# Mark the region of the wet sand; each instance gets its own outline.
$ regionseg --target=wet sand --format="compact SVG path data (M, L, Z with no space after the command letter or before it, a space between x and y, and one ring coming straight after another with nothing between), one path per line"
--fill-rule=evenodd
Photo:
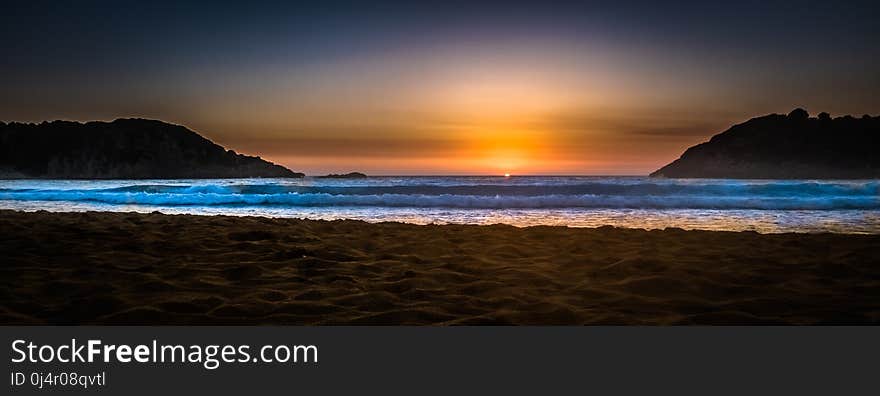
M117 213L61 213L0 211L0 324L530 324L535 325L626 324L649 325L684 324L878 324L880 320L880 235L806 234L760 234L752 232L685 231L677 229L651 231L605 227L590 229L552 227L374 224L357 221L318 221L268 218Z

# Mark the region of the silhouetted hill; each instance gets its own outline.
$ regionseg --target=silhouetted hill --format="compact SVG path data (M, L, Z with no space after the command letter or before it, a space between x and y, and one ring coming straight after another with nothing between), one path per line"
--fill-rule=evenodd
M293 172L286 168L255 157L242 155L225 149L185 127L153 120L137 119L119 119L112 122L91 122L83 123L64 121L45 122L38 124L12 123L0 123L0 178L93 178L97 179L192 178L285 177L303 177L302 173Z
M880 117L865 116L858 118L847 116L832 119L827 113L822 113L816 118L810 118L807 112L801 109L797 109L786 115L773 114L749 120L712 137L710 141L691 147L678 159L651 174L656 177L697 178L764 178L787 179L827 179L880 178Z
M366 174L358 172L351 172L344 174L330 174L323 176L318 176L318 178L344 179L354 179L365 178L369 177Z

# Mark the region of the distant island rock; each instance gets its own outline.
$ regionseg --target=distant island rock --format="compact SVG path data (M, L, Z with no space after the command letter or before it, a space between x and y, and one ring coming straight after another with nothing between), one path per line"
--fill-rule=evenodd
M138 119L118 119L112 122L90 122L84 123L65 121L34 123L0 123L0 178L105 179L227 178L272 177L298 178L304 175L256 157L239 154L231 150L227 150L185 127L154 120Z
M318 178L322 178L343 179L354 179L367 178L367 175L359 172L351 172L344 174L330 174L323 176L318 176Z
M680 158L652 173L652 177L693 178L815 179L845 179L880 178L880 117L863 116L859 118L848 116L833 118L827 113L821 113L816 117L811 117L804 109L797 109L786 115L773 114L751 119L712 137L709 141L687 149Z

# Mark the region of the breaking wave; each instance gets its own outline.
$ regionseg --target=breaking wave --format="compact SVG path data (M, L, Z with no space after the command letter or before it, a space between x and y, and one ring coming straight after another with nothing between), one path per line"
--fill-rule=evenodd
M880 209L880 182L759 181L753 182L724 180L706 181L684 181L624 178L590 182L579 179L554 178L515 184L467 182L462 183L463 178L451 178L440 183L420 183L416 180L403 185L380 183L376 185L297 185L278 183L231 183L227 181L214 184L130 184L106 188L90 189L75 185L71 188L0 188L0 200L23 201L51 201L92 202L121 205L191 206L270 206L293 207L348 206L380 207L514 209L568 208L703 209L804 210Z

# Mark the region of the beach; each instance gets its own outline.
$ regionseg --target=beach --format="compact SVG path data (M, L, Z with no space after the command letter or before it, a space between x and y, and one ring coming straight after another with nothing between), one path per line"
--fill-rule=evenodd
M348 324L401 325L514 325L875 324L880 320L880 235L813 234L624 229L620 228L516 227L505 225L421 225L343 220L329 221L251 217L92 212L78 213L24 212L0 210L0 271L0 321L4 324L235 324L335 325Z

